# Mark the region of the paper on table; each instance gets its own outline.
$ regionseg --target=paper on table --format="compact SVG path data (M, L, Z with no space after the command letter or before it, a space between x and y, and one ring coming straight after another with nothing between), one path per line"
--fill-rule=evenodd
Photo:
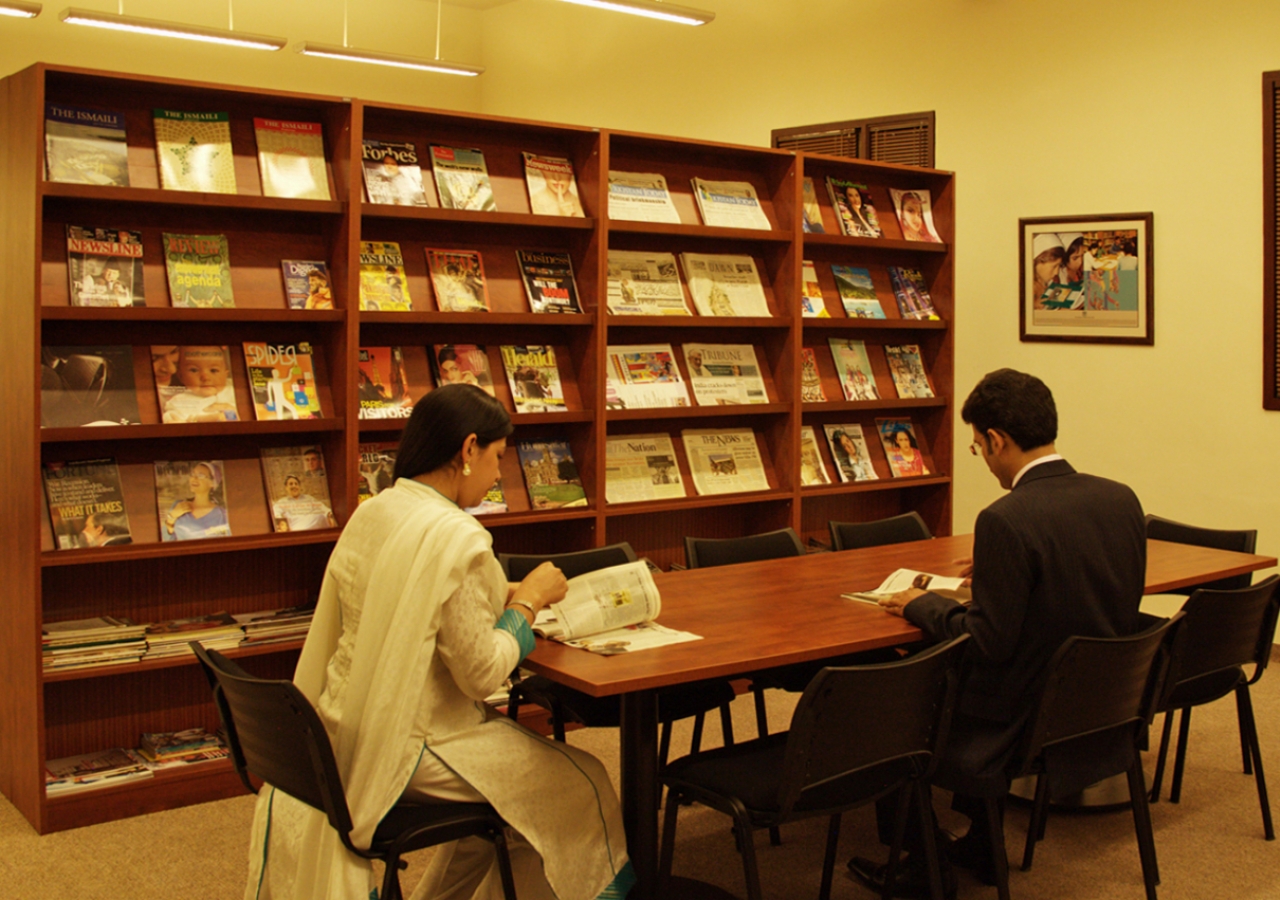
M609 631L583 638L564 640L565 645L587 650L602 655L615 655L702 639L702 636L665 627L655 622L645 622Z
M947 596L965 604L972 598L964 578L943 576L907 569L899 568L892 573L875 590L843 593L841 596L846 599L852 599L875 603L882 597L888 596L913 587Z

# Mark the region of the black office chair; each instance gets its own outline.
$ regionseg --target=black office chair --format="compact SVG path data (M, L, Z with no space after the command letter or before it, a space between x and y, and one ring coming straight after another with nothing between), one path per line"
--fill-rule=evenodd
M846 522L828 521L833 551L839 551L929 539L933 536L920 514L912 511L900 515L867 522Z
M385 876L379 896L385 900L402 900L398 872L407 865L401 858L404 853L472 836L481 836L495 843L505 897L512 900L516 898L503 821L490 804L440 801L396 803L379 824L368 849L354 846L351 840L352 820L329 737L313 706L291 681L257 679L217 652L192 641L191 646L211 684L236 771L248 789L256 794L250 775L325 813L346 848L362 858L384 862Z
M912 799L922 826L934 900L941 900L942 892L927 781L946 739L966 636L897 662L859 667L826 668L820 671L799 700L788 731L673 761L662 778L670 792L666 808L660 859L660 879L671 875L679 799L693 799L731 816L741 849L748 900L760 900L761 894L752 831L803 818L829 816L828 837L819 898L829 898L842 812L900 791L887 883L892 883Z
M1022 864L1024 872L1032 866L1035 844L1043 839L1049 809L1050 785L1056 767L1081 766L1083 761L1091 761L1090 773L1100 778L1126 772L1147 898L1155 900L1159 875L1141 758L1136 745L1144 727L1153 717L1168 666L1170 644L1175 640L1181 615L1163 620L1132 636L1116 638L1073 637L1064 642L1048 664L1045 682L1008 776L992 777L985 786L966 785L966 791L980 793L985 801L999 900L1009 900L1008 865L998 803L1008 790L1009 778L1037 775L1035 797ZM945 770L939 772L934 782L948 788Z
M620 723L620 702L618 697L594 697L541 676L533 675L512 684L507 709L510 718L517 719L521 705L530 702L550 710L554 738L564 743L566 722L575 722L588 727L618 727ZM693 717L692 752L700 749L706 713L719 708L726 743L731 744L733 740L729 706L736 694L724 681L677 686L660 690L658 696L659 720L662 726L659 753L660 763L665 764L669 754L672 722ZM509 581L520 581L544 561L554 562L568 578L607 567L637 561L637 556L628 542L564 554L497 554Z
M1146 536L1151 539L1246 553L1255 553L1257 530L1225 530L1204 528L1185 524L1152 515L1146 515ZM1239 575L1169 591L1166 593L1190 595L1199 588L1210 588L1216 590L1232 590L1246 587L1253 581L1250 572Z
M1170 689L1162 699L1158 712L1166 713L1151 791L1152 803L1159 798L1175 711L1182 711L1169 801L1180 802L1192 708L1215 701L1235 692L1241 740L1246 750L1246 775L1251 767L1256 780L1266 841L1275 838L1249 687L1261 678L1270 656L1280 609L1280 594L1276 593L1280 576L1272 576L1258 584L1234 590L1197 589L1181 608L1185 618L1184 632L1170 664ZM1247 677L1243 666L1253 663L1253 674Z
M684 537L688 569L705 568L754 561L805 555L805 548L798 534L789 527L770 532L726 539Z

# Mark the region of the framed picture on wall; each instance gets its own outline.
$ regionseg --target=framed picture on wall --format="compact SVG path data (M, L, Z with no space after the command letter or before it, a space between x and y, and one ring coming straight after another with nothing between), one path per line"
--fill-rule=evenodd
M1140 213L1019 219L1020 276L1020 340L1093 343L1154 344L1153 213Z

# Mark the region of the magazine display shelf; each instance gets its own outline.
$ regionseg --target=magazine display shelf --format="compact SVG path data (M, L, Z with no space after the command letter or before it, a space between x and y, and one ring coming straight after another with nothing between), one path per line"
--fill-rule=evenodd
M357 349L363 346L403 346L411 389L428 390L431 344L485 344L497 397L513 412L514 440L565 440L571 447L588 498L586 508L532 510L514 446L501 463L509 511L484 517L500 552L561 552L625 540L664 568L683 561L683 536L730 537L788 526L825 543L828 518L857 521L917 509L936 535L951 532L953 176L949 173L771 150L323 97L150 78L39 64L9 77L0 98L0 246L6 277L0 284L5 321L0 376L8 426L0 436L5 508L0 535L8 551L0 567L11 597L0 619L0 675L10 688L0 699L0 788L41 833L237 794L242 789L227 763L211 763L107 788L47 799L42 783L45 760L135 744L140 733L218 724L207 685L190 658L42 674L40 636L42 622L113 614L143 621L291 606L314 599L338 530L273 534L258 466L259 448L315 443L323 447L334 514L344 524L356 507L360 443L398 440L405 420L358 418ZM150 377L137 381L142 426L40 429L40 346L199 343L230 345L241 421L223 424L161 425ZM772 316L744 318L616 316L606 310L609 249L751 255L759 272ZM670 343L686 381L683 343L751 344L769 399L761 405L608 410L604 377L610 344ZM135 543L124 547L55 551L40 480L42 463L108 457L117 459ZM871 447L880 481L803 487L799 483L800 427L814 424L827 471L837 477L820 425L859 420L873 445L876 416L911 416L925 444L931 476L891 480L883 452ZM132 188L50 183L43 181L44 103L119 110L126 115ZM187 193L159 189L151 109L230 111L238 194ZM143 232L146 308L73 308L67 292L65 225L127 228ZM226 459L233 537L160 543L151 465L156 459ZM298 422L253 422L240 344L256 340L312 342L325 419ZM332 201L262 197L252 122L254 116L322 122ZM605 438L656 431L670 435L687 493L683 498L614 505L605 503ZM160 233L227 234L237 308L177 309L170 307ZM680 432L689 428L752 428L770 485L767 491L697 496ZM887 320L846 319L829 273L831 264L921 268L942 320L903 321L888 285L876 284ZM363 201L361 140L413 141L423 166L430 208L382 206ZM554 346L567 403L564 413L516 413L498 350L504 343ZM431 144L483 150L499 212L441 210L429 164ZM488 314L441 311L429 285L424 248L476 250L482 254L491 305ZM361 312L357 306L360 240L400 243L412 312ZM581 314L530 313L515 250L566 251L573 262ZM607 216L609 170L663 173L681 224L614 221ZM572 159L586 217L534 216L530 210L521 151ZM704 227L691 190L692 178L752 183L772 229ZM886 232L883 240L841 237L821 187L827 174L867 182ZM826 345L829 336L866 340L883 400L844 402ZM288 310L279 269L280 259L327 259L336 309ZM900 241L888 188L928 187L941 245ZM937 398L897 400L881 349L885 343L918 343ZM292 642L231 652L258 675L289 677L301 644ZM801 318L801 262L816 262L831 319ZM816 348L829 403L800 402L800 360L802 347ZM827 235L805 234L801 224L801 178L817 178Z

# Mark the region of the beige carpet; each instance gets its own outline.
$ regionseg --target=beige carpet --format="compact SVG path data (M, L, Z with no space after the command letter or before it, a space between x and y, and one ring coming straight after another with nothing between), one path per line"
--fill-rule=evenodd
M243 896L251 798L242 797L40 837L8 803L0 799L0 896L14 900L62 898L81 900L181 897L193 900L232 900ZM1161 803L1152 808L1163 883L1158 891L1164 900L1280 900L1280 842L1264 842L1254 781L1241 773L1233 700L1197 710L1182 804ZM1144 895L1131 815L1124 813L1053 815L1032 871L1011 873L1011 892L1016 900L1140 900ZM726 818L698 806L681 811L675 869L744 895L740 864ZM765 833L756 836L766 898L817 897L825 824L817 821L785 826L783 847L770 847ZM1280 677L1274 673L1259 683L1254 694L1266 762L1275 792L1280 792ZM846 814L840 853L841 866L850 854L879 855L872 810ZM617 734L613 730L571 732L570 741L600 756L617 773ZM1020 861L1028 813L1015 807L1008 816L1007 837L1014 862ZM832 894L838 900L869 900L873 896L839 870ZM770 720L776 730L786 722L794 697L772 691ZM739 736L755 734L749 699L735 702L735 730ZM960 898L994 898L996 892L961 873ZM417 853L403 882L408 890L414 883L431 851ZM673 753L687 748L687 731L677 733ZM719 742L718 727L708 723L707 745ZM941 798L938 804L944 826L953 822Z

